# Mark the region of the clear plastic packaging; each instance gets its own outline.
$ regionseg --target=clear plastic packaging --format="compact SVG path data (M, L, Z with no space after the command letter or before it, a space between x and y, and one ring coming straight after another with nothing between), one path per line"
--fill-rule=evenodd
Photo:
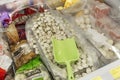
M0 11L1 17L0 15L0 20L5 27L7 27L8 24L12 22L10 21L14 21L16 25L17 24L21 24L25 22L30 16L33 16L31 15L37 12L42 12L45 10L42 8L47 8L46 5L45 5L43 0L21 0L19 1L15 1L1 5L0 6Z
M56 2L48 0L46 0L46 3L50 9L58 9L58 11L60 7L60 11L64 12L65 13L72 13L73 14L80 11L81 10L85 7L86 7L87 3L87 0L78 0L77 1L76 3L75 4L74 1L75 1L77 0L74 0L70 0L73 1L73 2L73 3L69 3L69 1L67 4L67 0L66 1L62 0L56 0ZM67 5L67 6L66 7L66 5Z
M73 69L75 77L76 79L80 79L78 78L85 76L84 74L88 74L83 71L87 69L90 68L90 72L87 73L89 73L115 60L109 60L104 57L88 39L84 37L81 30L78 30L80 29L74 26L76 26L73 20L74 19L70 19L71 16L64 16L60 14L60 13L56 11L51 11L49 10L43 13L37 14L37 15L32 17L26 24L26 31L28 30L32 30L32 33L35 39L36 39L36 43L39 48L41 58L45 64L46 66L52 74L55 80L61 79L59 80L65 80L67 79L67 75L66 70L64 65L57 64L54 60L54 58L51 51L49 54L49 50L52 51L52 48L51 41L47 41L50 42L50 44L46 44L48 43L46 42L44 42L42 44L42 40L41 38L43 38L43 40L43 41L47 40L51 40L52 37L56 37L58 39L64 39L68 37L74 37L77 44L77 46L81 55L80 59L76 62L72 64ZM48 53L44 48L45 45L47 46L45 47L51 47L48 49ZM61 34L62 32L59 33L59 28L61 32L63 30L63 37L61 37ZM52 25L56 26L54 24L57 24L57 26L52 29ZM52 21L53 18L55 21L55 23L54 22L50 23L48 23ZM45 25L51 27L49 30L47 26L45 29ZM45 33L46 35L42 36L39 36ZM84 60L88 61L87 63L84 63ZM47 32L44 32L47 31L48 31L49 34L47 35ZM59 25L60 27L57 29L56 29ZM44 28L45 31L44 31L41 30ZM54 34L53 34L49 32L54 32ZM82 61L83 61L81 65L80 62ZM87 65L83 65L83 63L85 64ZM45 38L44 39L43 37L47 37ZM77 74L79 77L76 76ZM31 26L31 27L29 26L30 24ZM91 66L92 68L89 67ZM47 15L47 19L46 17ZM57 23L58 21L58 25ZM65 34L65 38L64 36ZM87 60L86 59L87 56ZM82 65L82 69L81 67ZM66 20L67 19L69 20Z

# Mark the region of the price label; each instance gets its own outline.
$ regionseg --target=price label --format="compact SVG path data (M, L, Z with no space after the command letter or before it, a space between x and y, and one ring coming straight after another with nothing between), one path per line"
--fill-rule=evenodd
M120 79L120 66L117 67L110 70L110 74L112 75L114 79Z
M99 76L96 77L91 80L101 80L103 79Z

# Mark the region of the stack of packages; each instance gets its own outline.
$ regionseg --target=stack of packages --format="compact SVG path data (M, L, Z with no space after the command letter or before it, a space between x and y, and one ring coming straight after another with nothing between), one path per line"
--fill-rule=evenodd
M4 34L4 32L1 26L0 30L1 28L0 37L0 80L4 80L6 78L7 79L8 78L12 80L11 77L13 76L12 73L11 71L9 75L9 71L13 70L12 69L12 59L10 53L10 51L8 43ZM10 76L10 74L11 74L11 75Z
M31 0L31 4L30 5L26 5L20 6L18 8L18 4L24 3L24 1L17 1L6 4L8 8L7 8L5 13L2 13L2 16L5 16L0 18L2 18L1 21L3 26L2 28L4 32L5 35L3 35L1 33L1 44L0 43L1 48L0 69L0 80L5 80L6 77L6 80L13 80L11 79L20 80L51 80L50 76L48 71L43 64L39 56L39 52L34 52L30 47L26 39L25 28L25 24L27 19L28 19L36 13L39 12L44 12L44 8L40 5L44 4L39 2L38 4L34 3L36 0L33 1ZM13 62L12 66L14 70L14 77L12 74L8 74L10 72L7 72L12 62L12 60L13 58ZM10 46L10 52L9 55L11 55L12 58L7 57L8 52L5 51L9 50L8 48L6 49L6 46ZM5 36L6 36L6 39L4 40L2 40L4 37ZM12 75L12 78L8 77L11 75ZM5 47L6 50L3 50L4 48ZM4 42L7 40L7 43ZM7 77L6 73L7 74L9 75ZM30 0L25 0L28 1ZM9 45L6 44L8 43ZM5 54L7 55L2 55ZM14 4L16 5L13 5ZM4 46L3 45L4 43Z

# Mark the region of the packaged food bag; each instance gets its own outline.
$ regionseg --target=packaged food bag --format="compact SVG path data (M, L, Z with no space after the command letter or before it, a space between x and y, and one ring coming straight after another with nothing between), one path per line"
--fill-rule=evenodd
M27 63L21 66L16 72L15 76L15 80L22 80L20 79L25 80L51 80L50 76L47 70L43 64L42 63L40 59L40 57L38 54L36 57L32 59Z
M17 44L14 48L12 54L12 56L14 60L16 67L18 68L29 61L30 60L36 56L36 54L30 49L29 45L26 40L23 40Z
M8 40L10 47L12 58L13 58L15 63L16 69L26 63L30 60L36 56L36 55L31 49L29 46L29 45L25 39L21 40L23 39L19 39L21 38L20 35L22 33L18 32L20 29L18 30L13 22L10 24L9 25L6 29L6 33L5 31L6 36L8 39ZM21 35L24 36L26 35Z

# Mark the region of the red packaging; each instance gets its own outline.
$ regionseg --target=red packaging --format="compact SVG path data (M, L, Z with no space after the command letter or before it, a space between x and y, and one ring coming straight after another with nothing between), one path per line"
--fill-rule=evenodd
M19 24L17 25L22 24L24 24L27 20L29 17L30 16L31 16L36 13L39 12L44 12L44 10L40 5L40 7L36 9L37 8L29 7L24 9L16 12L12 14L11 18L13 22L14 20L15 24Z
M26 22L29 18L31 16L38 12L44 12L44 8L40 6L38 7L34 6L30 6L30 7L25 8L21 10L17 11L11 15L11 20L15 23L19 36L20 40L25 40L26 39L25 28L25 24Z
M0 68L0 80L4 80L6 73L6 71L4 69Z

